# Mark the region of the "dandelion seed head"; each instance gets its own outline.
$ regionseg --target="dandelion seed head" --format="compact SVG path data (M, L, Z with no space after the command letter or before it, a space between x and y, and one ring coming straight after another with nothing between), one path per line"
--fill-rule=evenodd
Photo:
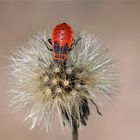
M105 99L111 98L115 94L116 86L117 88L116 76L114 73L113 65L114 65L112 58L108 54L108 50L101 45L97 39L85 33L80 34L81 40L78 45L74 47L72 51L68 53L67 60L67 65L65 69L61 67L53 61L52 53L47 49L42 41L42 39L46 40L46 32L40 33L32 39L30 39L28 43L24 45L16 51L11 58L11 64L9 70L9 76L11 80L12 89L10 93L11 97L10 104L18 110L28 108L24 111L27 111L26 121L29 121L31 124L31 129L38 125L42 126L44 128L48 131L53 127L55 120L59 120L60 124L71 126L72 122L73 111L77 113L76 118L81 127L80 106L81 104L85 105L85 99L89 101L91 100L98 105L102 104ZM64 117L64 111L66 114L67 118ZM70 124L68 123L68 117Z

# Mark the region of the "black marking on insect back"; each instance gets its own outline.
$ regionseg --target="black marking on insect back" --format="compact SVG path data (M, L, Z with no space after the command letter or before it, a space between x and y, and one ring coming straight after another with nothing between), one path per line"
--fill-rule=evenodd
M68 45L66 43L61 49L61 53L64 54L66 54L68 50Z
M57 53L58 53L60 48L58 42L55 42L54 45L54 52Z
M55 42L54 45L54 52L59 55L58 56L60 55L58 54L66 54L68 50L68 45L66 43L64 46L60 47L58 42ZM63 38L60 39L63 40Z

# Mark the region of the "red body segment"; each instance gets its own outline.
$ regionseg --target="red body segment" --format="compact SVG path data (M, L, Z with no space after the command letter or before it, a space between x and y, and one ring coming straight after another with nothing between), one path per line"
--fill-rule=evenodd
M56 25L56 26L53 31L52 36L52 48L53 52L54 60L63 61L65 61L67 57L67 53L70 48L71 48L73 42L73 38L74 34L72 29L68 24L64 23L60 24Z
M52 35L52 44L54 47L54 43L57 42L59 43L59 46L60 48L63 47L66 43L70 49L71 46L73 41L73 34L74 34L71 27L67 24L65 23L61 23L63 24L58 24L54 29Z

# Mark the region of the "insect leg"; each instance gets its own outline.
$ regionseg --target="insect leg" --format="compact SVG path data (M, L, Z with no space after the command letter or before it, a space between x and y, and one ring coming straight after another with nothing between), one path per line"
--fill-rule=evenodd
M46 42L42 39L42 40L49 51L51 51L53 50L49 48Z
M80 37L75 41L73 38L73 42L70 49L67 51L71 51L74 47L75 46L76 46L81 39L81 37Z
M76 41L74 45L77 45L78 43L81 39L81 37L79 37Z
M52 46L52 39L48 39L48 41Z
M73 46L75 43L75 39L73 39L73 42L71 46Z

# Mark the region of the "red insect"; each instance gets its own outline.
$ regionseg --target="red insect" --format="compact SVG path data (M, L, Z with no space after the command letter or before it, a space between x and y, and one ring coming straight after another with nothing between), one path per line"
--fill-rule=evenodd
M77 39L77 41L75 41L73 37L74 37L74 34L72 28L66 23L62 23L57 25L56 25L52 33L52 39L48 39L48 42L51 44L52 48L49 48L47 44L43 39L43 41L48 49L49 50L53 52L53 58L56 62L61 63L65 61L66 61L67 57L67 55L68 51L72 50L72 49L78 42L81 38Z

